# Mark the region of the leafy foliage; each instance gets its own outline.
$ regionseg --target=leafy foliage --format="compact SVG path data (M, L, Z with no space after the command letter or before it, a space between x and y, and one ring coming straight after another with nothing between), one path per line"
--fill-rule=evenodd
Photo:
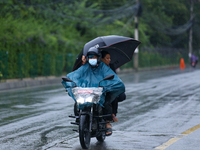
M62 71L70 71L75 60L74 59L83 47L85 43L99 36L112 35L119 35L123 36L134 37L134 27L135 29L134 19L137 9L136 1L131 0L116 0L115 3L111 0L99 0L95 1L87 0L78 0L74 1L70 0L0 0L0 51L8 52L7 73L7 78L17 78L41 76L56 75L60 75ZM166 1L160 0L141 0L143 10L142 14L139 18L139 38L142 43L140 46L140 56L142 60L148 57L155 63L168 64L170 59L163 60L164 55L158 54L143 50L145 47L156 48L178 48L187 49L188 45L188 30L193 24L193 40L194 52L198 53L200 36L199 23L200 14L199 10L199 1L194 4L195 21L190 19L190 1L182 0L170 0ZM1 68L1 77L6 75ZM141 61L141 67L145 67ZM2 66L6 64L1 63Z

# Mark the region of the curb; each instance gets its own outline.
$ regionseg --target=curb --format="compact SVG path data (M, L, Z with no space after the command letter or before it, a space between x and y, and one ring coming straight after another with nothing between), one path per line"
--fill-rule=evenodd
M61 84L62 79L61 78L63 77L59 77L52 76L48 77L38 77L34 79L30 78L24 78L23 80L17 79L10 79L5 81L7 82L3 83L0 83L0 92L8 90L12 90L18 88L23 88L32 87L41 86ZM118 75L121 75L135 72L140 71L138 72L145 71L161 70L166 69L174 69L179 67L178 65L174 65L172 66L162 66L158 67L144 68L139 68L138 70L130 69L125 69L118 71L117 72ZM64 74L63 76L65 76Z
M17 80L12 81L8 81L4 83L0 83L0 91L10 90L18 88L22 88L33 87L39 86L50 85L57 84L61 83L62 80L61 77L56 77L54 78L48 78L32 79L26 79L15 81Z

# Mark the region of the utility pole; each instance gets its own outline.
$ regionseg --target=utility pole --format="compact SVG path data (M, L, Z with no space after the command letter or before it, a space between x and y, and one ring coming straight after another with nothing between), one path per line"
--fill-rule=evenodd
M139 40L139 36L138 25L138 11L134 18L135 24L134 36L135 40ZM138 63L139 65L138 60L138 55L139 51L138 47L137 47L134 53L134 60L133 64L134 62L133 66L134 64L134 68L137 72L138 68ZM136 0L136 5L140 6L139 5L139 0ZM138 6L138 10L139 12L139 8Z
M193 46L192 48L193 35L192 36L193 32L192 25L189 32L189 60L192 54ZM194 3L193 0L190 0L190 5L191 3L190 8L190 19L194 18L193 17L193 7Z

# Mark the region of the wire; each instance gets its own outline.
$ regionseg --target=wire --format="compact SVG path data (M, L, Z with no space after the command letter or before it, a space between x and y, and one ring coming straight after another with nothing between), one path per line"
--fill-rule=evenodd
M24 1L18 0L17 1L19 4L16 3L12 5L14 9L21 9L21 4L25 5L25 7L33 7L38 8L36 12L37 14L42 15L46 18L58 21L61 24L65 24L68 22L72 21L81 22L81 26L83 22L87 22L87 26L90 27L94 25L97 26L112 24L115 20L119 20L125 18L130 18L123 28L127 27L127 23L132 21L133 20L133 16L136 15L139 6L136 4L136 0L128 1L124 5L124 2L121 2L115 3L115 7L116 5L120 5L122 6L116 8L110 9L96 9L100 6L98 4L94 6L92 5L91 5L87 7L80 4L81 0L78 0L74 2L73 0L54 0L50 2L46 2L42 3L41 2L33 1L32 0L30 4L26 4ZM185 24L181 26L177 26L175 27L166 22L160 19L152 16L152 20L156 23L152 25L153 28L167 35L176 35L181 34L188 30L194 23L193 18L191 19ZM107 6L107 8L114 6L112 2L112 4L108 3L101 3L101 6ZM9 1L2 0L4 4L5 3L9 4ZM77 10L81 10L81 12L79 13L73 13ZM149 13L153 16L153 12L147 12Z

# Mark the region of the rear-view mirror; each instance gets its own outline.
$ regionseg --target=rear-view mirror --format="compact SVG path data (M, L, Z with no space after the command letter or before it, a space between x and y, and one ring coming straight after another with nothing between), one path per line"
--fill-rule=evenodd
M110 80L114 78L114 75L108 75L102 80Z
M100 88L100 83L103 81L108 80L112 80L114 77L114 75L107 75L104 79L99 82L99 86Z
M74 82L68 77L62 77L62 80L66 82Z

